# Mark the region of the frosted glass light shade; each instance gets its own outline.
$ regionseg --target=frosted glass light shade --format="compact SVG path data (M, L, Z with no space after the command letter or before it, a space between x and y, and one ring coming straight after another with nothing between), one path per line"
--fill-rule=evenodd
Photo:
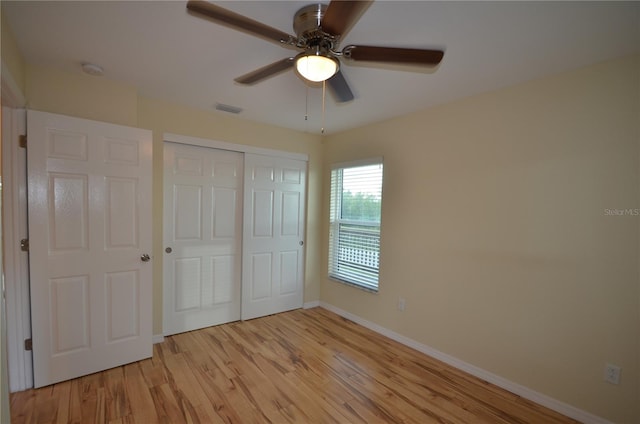
M332 58L320 55L305 55L297 58L296 63L296 68L300 75L310 81L317 82L324 81L332 77L338 70L338 64L336 60Z

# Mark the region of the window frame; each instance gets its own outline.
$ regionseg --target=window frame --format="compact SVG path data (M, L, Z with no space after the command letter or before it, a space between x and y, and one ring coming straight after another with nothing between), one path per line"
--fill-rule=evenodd
M330 166L329 215L328 264L327 268L329 279L373 293L378 293L380 284L380 255L382 216L383 188L384 184L384 162L382 157L371 158L353 161L335 163ZM351 219L342 219L339 215L342 211L342 202L344 190L343 179L342 181L343 174L340 173L339 190L334 190L334 171L367 166L379 164L382 168L382 174L380 184L380 217L379 221L359 221ZM350 279L348 275L340 274L337 269L340 242L340 238L339 234L341 225L357 225L363 227L377 227L377 237L378 241L377 246L377 267L375 270L375 283L371 283L363 278L361 282L356 279Z

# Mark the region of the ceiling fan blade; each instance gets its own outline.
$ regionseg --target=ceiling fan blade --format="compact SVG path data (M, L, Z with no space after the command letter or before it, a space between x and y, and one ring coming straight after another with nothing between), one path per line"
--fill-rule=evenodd
M327 80L329 86L331 90L336 101L340 103L347 102L353 100L354 96L350 88L341 71L338 71L334 76Z
M363 61L420 65L434 66L439 64L443 57L445 51L439 50L416 49L410 48L378 47L376 46L359 46L351 45L344 48L342 52L344 57L355 61Z
M203 17L209 18L217 23L223 24L237 30L241 30L257 36L265 38L272 41L289 44L295 41L295 37L277 29L208 2L199 0L189 0L187 3L187 9L192 12Z
M321 24L322 29L327 33L336 36L344 36L358 20L361 16L371 4L373 0L347 1L349 0L332 0L328 6L322 19Z
M265 66L234 79L238 83L246 85L252 85L289 69L293 67L295 58L289 57Z

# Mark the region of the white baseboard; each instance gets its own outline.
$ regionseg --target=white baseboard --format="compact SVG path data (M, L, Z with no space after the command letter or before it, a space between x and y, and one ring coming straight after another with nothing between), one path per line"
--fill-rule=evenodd
M320 306L320 301L316 300L316 301L305 302L303 305L303 309L309 309Z
M164 336L161 334L154 334L152 337L152 343L155 344L161 343L164 342Z
M402 335L330 304L320 301L319 306L391 339L443 362L522 397L586 424L612 424L610 421L540 393L473 365Z

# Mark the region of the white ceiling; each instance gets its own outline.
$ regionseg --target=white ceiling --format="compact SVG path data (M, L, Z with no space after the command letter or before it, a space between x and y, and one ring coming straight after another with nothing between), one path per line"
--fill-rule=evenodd
M356 97L354 101L338 105L327 92L325 123L326 133L332 133L401 115L456 99L640 51L640 2L483 2L387 1L375 1L340 44L354 44L445 49L444 60L434 72L410 72L343 63L343 72ZM212 111L217 102L242 108L241 118L318 134L323 126L321 87L308 88L292 70L252 86L239 86L232 79L255 69L291 55L291 51L275 44L188 14L183 1L118 1L42 2L1 0L2 11L27 62L79 73L81 62L92 62L104 67L104 77L135 86L143 96L168 100ZM291 34L293 14L311 1L237 1L215 3Z

